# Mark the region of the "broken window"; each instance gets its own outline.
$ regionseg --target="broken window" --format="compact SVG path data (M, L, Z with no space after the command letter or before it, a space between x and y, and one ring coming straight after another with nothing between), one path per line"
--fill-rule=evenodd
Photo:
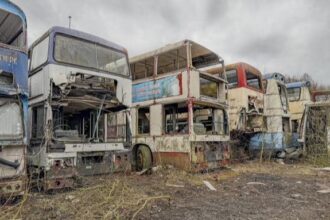
M112 73L128 76L129 72L128 64L126 54L123 52L117 51L113 49L90 42L71 37L67 37L62 35L57 35L55 41L55 51L54 56L56 61L66 63L83 67L91 68L106 71Z
M0 69L0 86L12 86L14 82L14 78L12 73L7 72Z
M107 137L108 139L117 138L126 138L126 126L127 128L126 119L126 112L122 111L120 112L114 112L107 114Z
M90 109L80 109L78 105L70 105L67 107L60 107L52 109L53 119L53 125L54 137L57 141L76 142L90 142L88 141L97 142L104 142L104 115L102 112L99 116L98 110Z
M130 66L132 72L132 76L133 80L136 80L145 78L153 76L154 72L154 57L150 57L150 58L134 63L133 62Z
M164 105L165 121L165 133L167 134L180 133L187 133L189 132L188 119L188 108L186 104L184 103L181 103L177 104Z
M205 78L204 79L201 75L200 80L200 95L209 97L213 98L217 98L218 96L219 87L219 83Z
M186 47L182 47L175 50L170 51L159 55L158 58L157 75L159 75L176 71L187 67L187 62Z
M0 9L0 43L13 46L21 49L25 49L25 44L26 46L25 39L25 34L24 23L21 18L17 15L8 12Z
M30 66L31 64L30 69L33 70L46 62L48 57L48 53L49 37L47 37L43 40L33 48L32 52L32 56Z
M37 107L33 107L32 110L32 138L37 138L39 139L43 137L44 133L44 123L45 113L44 108L43 106L39 106Z
M230 89L239 87L238 86L238 82L237 73L236 69L232 69L234 70L230 70L226 71L226 73L228 84L228 88Z
M195 134L225 134L225 112L221 109L217 109L205 106L198 105L194 105L193 117L194 123L194 130Z
M250 72L246 72L246 76L247 84L248 86L254 88L258 90L261 90L261 81L260 77Z
M146 134L150 133L150 108L148 107L146 108L139 108L138 111L138 133L141 134Z
M298 101L300 98L301 90L302 89L298 87L296 88L291 88L287 89L288 95L289 102L290 101Z

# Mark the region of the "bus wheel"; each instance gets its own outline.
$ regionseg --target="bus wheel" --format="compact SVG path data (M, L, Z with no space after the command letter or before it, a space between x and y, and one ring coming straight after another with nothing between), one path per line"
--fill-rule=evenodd
M152 158L151 153L148 147L143 145L141 146L139 146L137 150L136 161L136 165L137 171L140 171L151 168L152 164Z

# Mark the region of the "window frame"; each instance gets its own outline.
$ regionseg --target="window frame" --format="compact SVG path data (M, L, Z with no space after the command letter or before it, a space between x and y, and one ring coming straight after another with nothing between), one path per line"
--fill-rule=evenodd
M50 42L50 35L47 35L41 39L38 43L39 44L34 45L32 49L31 47L31 54L28 56L32 57L30 58L29 67L29 74L30 76L32 72L33 73L41 67L47 63L48 63L49 58ZM32 61L34 49L43 42L47 39L48 37L48 42L47 53L46 53L47 55L46 60L42 63L40 64L36 67L32 69Z
M298 101L301 99L301 89L302 91L301 87L295 87L291 88L287 88L288 100L289 102L293 102ZM296 98L291 100L289 91L290 90L296 90L294 89L299 89L299 94L297 99L295 96L292 98Z
M262 89L262 81L261 76L250 71L246 70L244 72L245 76L246 86L251 89L258 91L262 91L263 87ZM259 88L256 88L250 85L249 86L248 79L248 74L252 74L253 76L257 77L258 81Z
M141 107L137 108L136 115L137 115L136 119L137 123L136 122L137 128L136 126L137 132L137 134L140 135L150 135L151 131L151 110L150 106L143 106L145 107ZM142 109L148 109L149 115L149 123L148 132L144 133L140 133L139 118L139 111Z
M214 99L219 99L219 93L220 83L216 81L206 78L208 77L203 77L203 75L199 74L199 80L200 92L200 96L202 97ZM215 83L217 88L216 89L216 94L215 98L214 96L211 96L203 94L202 93L201 79L208 81L211 83Z
M63 33L55 33L52 38L53 49L52 52L52 58L56 63L74 67L79 68L86 69L90 70L118 76L124 78L130 78L131 76L130 66L129 61L128 54L124 51L119 50L115 48L111 47L88 40L74 36ZM93 44L95 45L96 52L97 51L96 46L101 46L99 47L107 48L114 51L122 54L125 56L128 69L127 74L127 75L117 73L104 70L97 68L92 67L84 66L79 65L61 61L58 61L55 56L56 40L56 38L58 35L63 36L68 38L72 38L77 40Z
M162 104L163 112L163 131L165 135L185 135L189 134L189 128L190 124L189 117L189 107L187 104L185 107L187 111L186 112L188 117L187 118L187 124L188 128L186 132L179 132L175 130L175 128L177 124L178 118L178 114L182 114L178 111L179 107L179 104L185 104L184 102L181 102L177 103L171 103L163 105ZM166 107L168 107L169 106L175 106L175 113L171 114L174 115L175 115L175 120L172 121L176 122L173 124L173 131L171 132L167 132L167 128L166 111Z
M11 15L17 16L21 22L22 24L22 26L21 33L17 35L16 34L16 39L21 34L23 34L23 43L22 48L18 47L19 46L14 46L6 43L0 42L0 47L2 47L15 50L20 52L27 53L27 26L26 22L22 17L17 14L11 12L4 9L0 9L1 12L1 10Z

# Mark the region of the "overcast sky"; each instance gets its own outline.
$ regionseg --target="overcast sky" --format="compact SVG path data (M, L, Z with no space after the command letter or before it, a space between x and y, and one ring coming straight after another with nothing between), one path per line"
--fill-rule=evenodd
M330 1L324 0L282 0L278 1L260 0L142 0L12 0L24 10L27 15L29 31L28 35L29 45L53 25L68 26L68 16L72 15L72 27L101 37L119 44L127 48L131 56L161 47L166 44L184 39L191 39L211 49L224 58L226 64L241 61L252 64L263 72L279 72L292 75L298 75L306 72L313 76L318 82L330 84Z

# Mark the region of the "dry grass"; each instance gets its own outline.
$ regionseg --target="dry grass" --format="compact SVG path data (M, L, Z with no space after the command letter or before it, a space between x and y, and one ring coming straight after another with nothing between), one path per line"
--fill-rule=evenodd
M52 195L47 195L40 193L29 194L23 199L21 203L11 206L4 206L0 208L0 219L16 219L20 218L35 219L47 219L51 218L58 219L133 219L149 204L156 200L168 201L170 197L166 195L147 195L133 186L130 185L125 182L125 178L115 179L116 180L107 179L97 185L78 189L64 193L59 193ZM32 217L31 217L30 213L34 213Z

